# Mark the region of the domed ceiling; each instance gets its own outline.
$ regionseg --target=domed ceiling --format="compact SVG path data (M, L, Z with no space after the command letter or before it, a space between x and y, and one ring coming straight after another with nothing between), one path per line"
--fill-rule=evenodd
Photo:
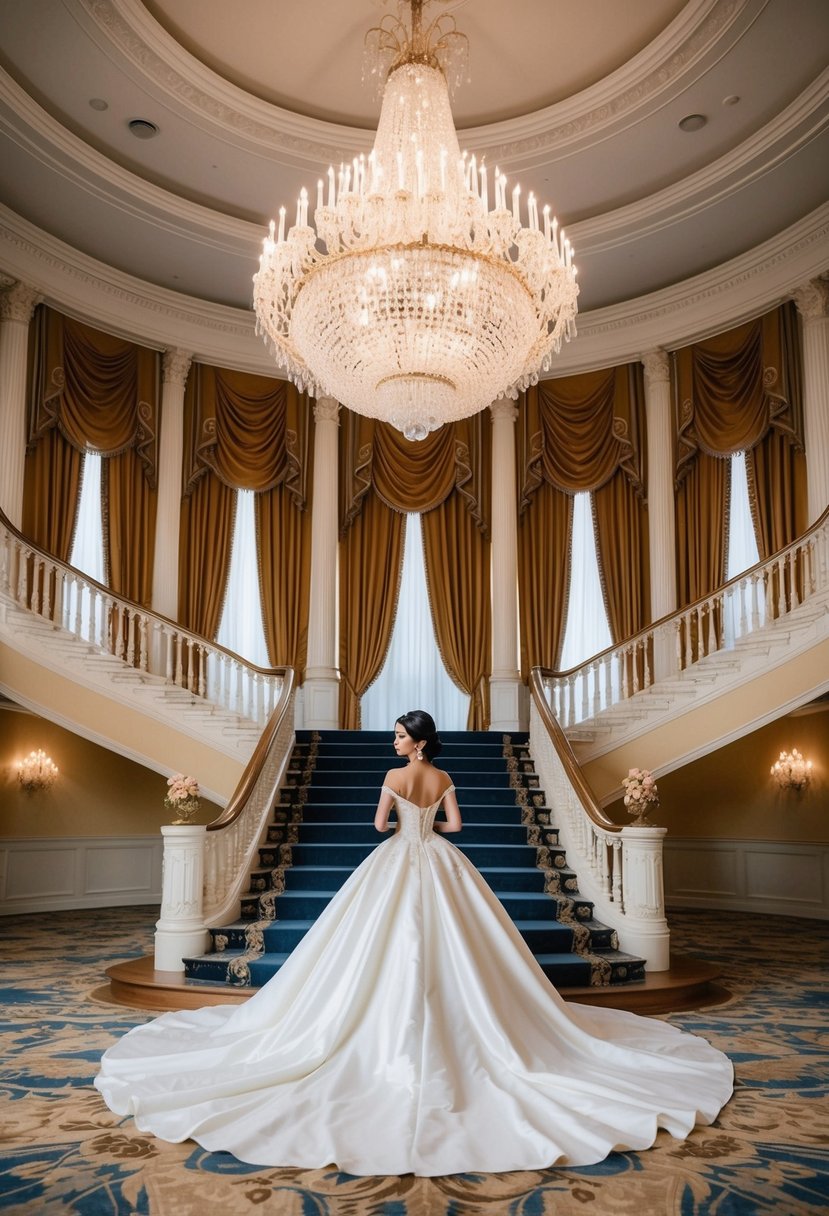
M250 309L251 281L265 224L284 203L290 216L301 185L312 191L328 166L370 150L380 101L362 82L364 33L395 7L372 0L41 0L0 0L0 203L75 249L141 279L200 299ZM451 0L435 7L450 12L469 39L469 79L452 99L461 144L551 205L575 243L583 311L599 309L683 281L766 242L826 202L829 185L829 6L825 0L591 0L566 5L556 0Z

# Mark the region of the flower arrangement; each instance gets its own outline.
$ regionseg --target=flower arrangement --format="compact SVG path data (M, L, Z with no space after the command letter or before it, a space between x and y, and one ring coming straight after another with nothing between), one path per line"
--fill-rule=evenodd
M168 791L164 800L164 805L177 813L177 818L171 821L175 824L187 824L200 807L200 788L195 778L178 773L167 779Z
M634 816L634 826L648 826L650 821L646 817L646 813L649 807L658 805L658 792L656 782L650 771L638 768L631 768L622 782L625 791L624 796L624 804L629 813Z

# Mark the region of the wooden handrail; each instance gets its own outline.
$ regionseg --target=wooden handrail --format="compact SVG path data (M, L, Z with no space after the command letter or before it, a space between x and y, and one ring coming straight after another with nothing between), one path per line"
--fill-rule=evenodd
M273 711L229 801L226 806L216 819L207 824L207 831L223 830L231 826L241 815L254 789L273 742L277 735L290 706L295 682L295 672L293 668L286 667L279 701Z
M567 736L552 712L546 698L544 690L544 680L548 674L541 667L533 667L530 676L530 692L545 728L565 769L569 781L573 788L586 815L598 827L608 832L621 832L621 826L608 817L598 802L584 775Z
M704 607L714 596L718 596L748 580L761 571L776 564L789 553L799 548L829 522L829 506L820 517L799 537L768 557L694 601L652 622L639 631L591 656L572 668L563 670L543 669L545 678L562 680L580 673L583 669L601 661L616 652L647 641L650 636L673 621Z

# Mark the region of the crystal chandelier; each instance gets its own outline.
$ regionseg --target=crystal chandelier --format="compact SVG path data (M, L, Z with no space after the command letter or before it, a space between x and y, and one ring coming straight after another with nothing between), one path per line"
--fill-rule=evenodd
M307 190L299 195L295 225L286 232L284 206L266 238L253 288L258 332L264 335L278 363L299 388L315 396L331 396L356 413L390 422L410 439L421 439L442 424L475 414L500 397L516 397L550 368L553 353L574 334L578 289L572 247L546 205L540 214L534 194L528 196L523 227L520 185L509 191L505 176L495 168L491 210L488 167L460 150L450 108L447 74L455 68L467 41L445 13L423 28L423 0L410 0L411 28L389 15L367 35L366 45L390 62L373 151L318 182L314 226L309 223Z
M56 780L59 770L50 757L41 748L33 751L16 765L18 779L22 787L31 792L42 789L48 789Z

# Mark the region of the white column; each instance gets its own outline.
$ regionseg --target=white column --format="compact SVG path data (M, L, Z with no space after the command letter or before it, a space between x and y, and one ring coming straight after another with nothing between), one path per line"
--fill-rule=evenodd
M204 860L206 829L205 825L164 825L161 829L164 844L161 910L155 933L155 969L163 971L184 972L183 958L205 953L209 943L209 934L204 924L203 912Z
M338 461L338 403L330 397L321 397L314 406L315 422L310 591L307 662L304 684L304 726L310 729L337 729L339 725L339 676L336 653L337 637Z
M490 682L490 730L509 731L528 729L528 704L518 669L517 527L517 505L515 459L515 422L518 410L511 400L498 400L490 406L493 430L492 457L491 585L492 589L492 674Z
M670 367L668 355L661 349L643 355L648 448L648 471L647 494L648 501L651 620L655 622L677 610L676 575L676 544ZM654 677L656 681L668 677L675 665L673 632L667 629L658 633L654 639Z
M808 500L808 523L813 524L829 504L829 282L816 278L793 293L802 320L803 342L803 398Z
M192 358L192 354L176 349L164 351L158 474L158 497L153 577L152 606L158 612L176 621L178 613L178 579L181 485L182 481L184 389Z
M13 525L20 530L22 523L24 468L26 437L26 396L29 325L39 294L21 281L0 294L0 437L0 506Z
M645 827L627 826L622 829L624 899L624 918L619 927L620 946L625 952L636 954L645 959L648 971L664 971L670 968L670 934L665 914L663 870L663 840L668 829L661 827Z

